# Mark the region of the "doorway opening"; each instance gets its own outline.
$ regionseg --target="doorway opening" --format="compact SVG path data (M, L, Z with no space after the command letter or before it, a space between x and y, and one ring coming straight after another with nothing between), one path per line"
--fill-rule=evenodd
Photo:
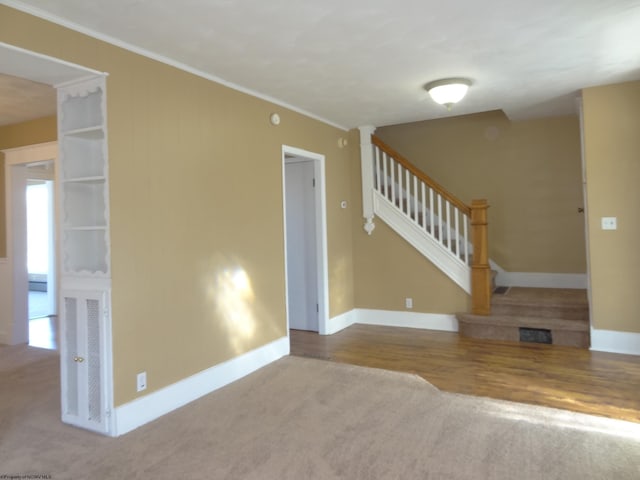
M53 160L42 164L28 165L27 170L26 198L27 256L28 308L29 330L29 345L42 348L57 349L58 343L56 261L55 232L54 167Z
M326 209L324 156L292 147L283 146L283 195L285 227L285 266L287 317L287 329L308 330L326 334L328 315L328 275L326 229Z
M45 143L5 150L5 163L8 223L9 228L8 245L10 264L8 270L2 272L11 290L13 320L11 344L24 343L41 348L58 349L57 310L57 277L56 272L54 179L57 153L57 142ZM34 312L30 312L30 290L35 291L31 299ZM41 305L35 305L34 301L40 300ZM34 258L29 258L30 249Z

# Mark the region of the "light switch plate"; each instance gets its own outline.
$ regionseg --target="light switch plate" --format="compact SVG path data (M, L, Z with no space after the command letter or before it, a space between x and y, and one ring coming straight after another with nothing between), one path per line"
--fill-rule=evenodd
M601 220L602 230L616 230L617 228L617 217L602 217Z

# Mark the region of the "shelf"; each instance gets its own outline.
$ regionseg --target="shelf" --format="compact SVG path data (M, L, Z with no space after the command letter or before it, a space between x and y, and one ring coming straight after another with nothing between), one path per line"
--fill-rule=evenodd
M63 229L62 238L64 252L63 257L63 272L75 274L108 274L108 231L106 227L97 228L95 227L73 227Z
M63 180L63 183L78 183L95 184L104 183L107 179L103 176L86 176L88 177L83 177L71 178Z
M104 122L103 106L104 98L102 86L83 95L69 94L62 97L59 119L61 131L66 134L73 131L85 130L85 127L100 125Z
M63 182L62 187L62 217L65 224L71 227L80 227L90 225L107 225L106 181L91 180L82 182L78 181L70 182Z
M103 177L106 173L105 162L104 139L90 139L80 136L67 135L62 137L61 146L61 153L62 175L64 180L70 179L90 177Z
M59 105L58 114L60 157L60 187L61 199L60 204L62 265L61 270L64 276L92 277L108 276L110 255L109 246L109 225L108 180L104 78L81 85L77 84L59 89Z
M86 227L71 227L70 229L65 228L62 237L64 254L63 257L63 271L69 273L75 273L84 272L94 274L99 273L104 274L108 274L108 233L106 227L102 228Z
M62 132L62 135L92 140L100 140L104 138L104 131L102 125L93 126L82 128L65 131Z

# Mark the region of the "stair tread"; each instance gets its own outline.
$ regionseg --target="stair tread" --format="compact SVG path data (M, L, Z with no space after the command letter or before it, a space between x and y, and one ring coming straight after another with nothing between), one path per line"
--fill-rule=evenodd
M458 313L456 316L460 322L465 322L479 324L506 326L512 325L516 326L527 326L560 330L572 330L587 331L590 329L588 320L574 320L559 318L550 318L531 316L497 315L477 315L466 313Z

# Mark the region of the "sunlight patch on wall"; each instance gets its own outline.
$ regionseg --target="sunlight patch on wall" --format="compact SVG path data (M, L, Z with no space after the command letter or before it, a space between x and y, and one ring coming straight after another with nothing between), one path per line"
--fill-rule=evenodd
M230 343L235 353L242 353L251 347L257 328L257 321L254 310L255 296L249 276L245 270L240 267L233 267L224 269L215 274L213 281L209 283L207 290L207 297L214 306L218 318L222 320L224 328L228 331Z

